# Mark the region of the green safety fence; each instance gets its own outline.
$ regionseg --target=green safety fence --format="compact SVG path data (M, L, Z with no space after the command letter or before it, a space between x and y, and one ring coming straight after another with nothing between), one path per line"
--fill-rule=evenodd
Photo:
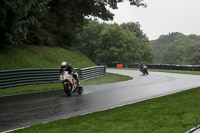
M95 78L97 77L104 76L106 72L106 67L104 66L96 66L98 67L94 67L84 68L79 70L79 76L82 81Z
M59 82L60 69L58 68L35 68L31 69L26 69L8 70L0 71L0 89L3 88L13 87L25 85L37 84L44 83L48 83ZM75 68L74 70L79 73L79 78L81 81L90 79L98 77L103 76L106 74L106 67L104 66L97 66L93 67L85 68L81 69Z

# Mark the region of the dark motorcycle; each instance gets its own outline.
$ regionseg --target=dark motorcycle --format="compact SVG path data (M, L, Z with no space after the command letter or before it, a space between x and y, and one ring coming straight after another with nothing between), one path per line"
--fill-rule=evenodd
M141 72L144 74L142 75L148 74L146 75L150 74L148 72L148 67L147 66L143 66L141 70Z

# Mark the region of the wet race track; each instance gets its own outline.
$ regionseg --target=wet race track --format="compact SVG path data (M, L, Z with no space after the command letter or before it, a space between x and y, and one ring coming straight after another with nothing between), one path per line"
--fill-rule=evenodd
M128 104L169 94L177 92L196 87L200 87L200 76L194 75L174 74L170 73L152 72L148 76L144 76L138 71L129 70L107 69L107 73L108 72L116 73L124 75L129 75L135 79L123 82L106 84L102 85L96 85L84 86L84 91L83 95L74 95L70 97L66 96L63 90L53 91L38 93L32 93L24 95L20 95L4 97L0 97L0 132L6 131L36 124L69 117L77 115L84 114L97 111L124 105Z

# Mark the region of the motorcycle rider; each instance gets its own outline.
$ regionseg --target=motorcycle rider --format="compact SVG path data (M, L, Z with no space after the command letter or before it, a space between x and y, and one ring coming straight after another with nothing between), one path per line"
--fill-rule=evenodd
M140 70L142 73L146 72L148 76L148 69L147 65L142 62L140 64Z
M76 79L78 87L79 86L81 85L78 78L77 74L75 74L75 72L72 66L68 65L67 62L62 62L61 65L60 74L64 71L68 71L68 74L72 74L72 76Z
M148 68L146 64L144 64L143 67L143 71L146 72L147 76L149 73L148 72Z
M144 64L143 63L142 61L140 64L140 71L142 72Z

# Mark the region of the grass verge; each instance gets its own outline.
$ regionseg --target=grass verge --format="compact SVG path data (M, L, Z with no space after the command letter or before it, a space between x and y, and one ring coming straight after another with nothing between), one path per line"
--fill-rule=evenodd
M77 133L81 132L82 133L94 133L92 132L101 133L120 133L124 132L129 133L181 133L185 132L193 127L198 125L200 121L200 105L199 107L200 100L199 96L200 92L200 88L193 89L166 96L133 104L104 111L102 111L85 115L73 117L66 119L59 120L43 124L36 125L31 127L14 131L14 133L35 133L39 132L48 133L66 133L70 132Z
M100 77L96 79L93 79L86 81L83 82L83 85L88 85L101 84L108 83L119 82L133 79L134 78L127 76L118 74L106 73L108 74L104 77Z
M200 71L191 71L177 70L169 70L155 69L149 69L149 71L160 72L164 72L173 73L186 74L200 75Z
M72 47L69 47L66 49L59 47L50 47L46 46L28 45L30 46L24 45L20 45L16 46L8 46L4 49L0 49L0 70L25 69L23 68L60 68L60 64L62 61L66 61L75 68L83 68L92 66L96 66L96 64L92 62L89 58L79 51Z
M0 96L16 94L29 93L29 92L44 91L59 89L63 89L63 85L62 87L61 83L50 83L48 84L41 84L35 85L23 86L10 88L4 89L0 89ZM84 85L90 85L97 84L110 83L124 81L132 79L132 77L116 74L107 73L107 75L105 76L94 79L89 80L81 82Z

